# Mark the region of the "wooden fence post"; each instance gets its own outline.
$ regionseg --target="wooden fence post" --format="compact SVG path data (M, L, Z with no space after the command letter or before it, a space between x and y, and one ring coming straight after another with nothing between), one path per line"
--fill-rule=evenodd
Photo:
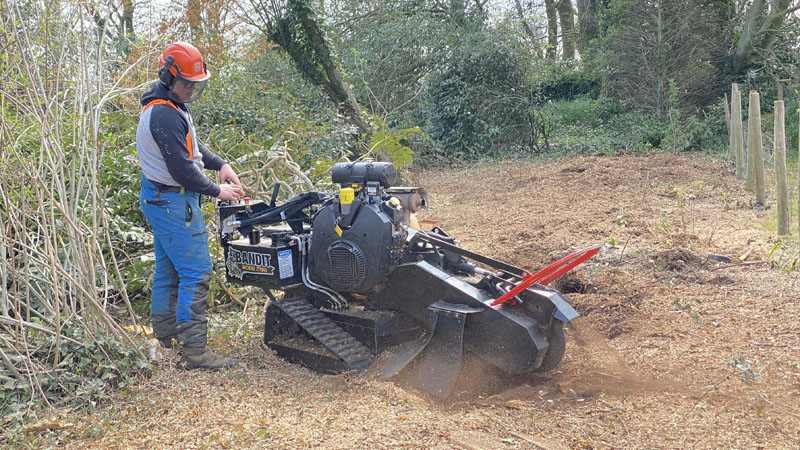
M729 138L731 141L730 145L731 151L730 155L735 156L733 152L732 133L731 112L730 109L732 105L732 100L733 96L731 94L731 103L729 103L727 93L725 93L723 99L725 119L729 135Z
M736 168L735 172L737 179L743 179L745 175L746 166L744 150L744 145L741 103L741 93L738 89L738 85L734 82L732 91L731 108L731 130L732 128L731 143L732 148L731 151L735 157Z
M761 124L760 101L760 94L756 91L751 91L749 95L748 143L748 161L747 182L746 186L751 189L755 189L757 204L763 206L765 202L764 169L762 139Z
M774 101L774 151L777 205L777 231L779 235L788 235L790 231L790 218L788 190L787 185L785 125L785 114L784 103L782 100Z

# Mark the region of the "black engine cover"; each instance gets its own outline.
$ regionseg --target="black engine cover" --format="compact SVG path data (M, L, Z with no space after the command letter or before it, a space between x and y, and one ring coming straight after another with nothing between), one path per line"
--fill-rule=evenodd
M346 215L337 214L339 207L338 202L329 205L318 212L313 221L309 269L312 280L341 292L366 293L381 282L391 272L390 267L393 263L393 234L395 229L394 218L382 210L382 204L367 204L358 199L350 205L350 213ZM341 217L337 225L337 216ZM338 224L341 236L337 231Z

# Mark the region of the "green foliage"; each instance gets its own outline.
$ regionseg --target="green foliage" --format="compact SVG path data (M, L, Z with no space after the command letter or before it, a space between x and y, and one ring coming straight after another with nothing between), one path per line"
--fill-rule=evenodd
M106 193L106 202L105 206L111 221L111 227L115 236L122 241L138 241L136 236L124 236L128 233L140 231L145 221L138 204L140 184L140 173L138 159L136 155L135 136L138 121L138 117L120 112L112 112L103 116L101 124L101 133L98 138L98 145L100 150L101 162L98 173L98 182Z
M215 152L227 157L234 162L234 168L241 171L246 168L236 166L235 161L261 150L270 148L278 137L288 132L298 137L292 142L295 152L292 156L304 170L310 169L317 159L337 160L346 155L356 136L355 130L343 123L321 91L295 76L295 70L289 58L281 51L271 50L251 61L231 60L225 61L209 84L203 97L192 107L201 140Z
M784 241L777 241L768 253L767 259L772 266L785 271L792 271L797 270L800 265L800 255L796 246L788 244ZM777 220L774 215L769 226L774 230L777 226Z
M539 97L553 101L583 98L599 98L601 91L601 81L596 73L571 61L556 61L537 67L533 67L533 78L534 88Z
M425 79L429 74L439 71L447 57L448 49L457 44L464 31L459 25L438 17L426 8L414 7L407 2L400 5L390 2L374 2L364 11L366 5L360 2L331 3L332 21L350 24L346 29L331 28L331 42L337 46L337 53L341 54L343 71L350 75L354 92L360 104L375 116L383 117L393 127L405 128L416 123L417 118L414 114L420 103L420 93Z
M528 69L534 61L531 54L512 40L502 38L502 33L486 30L471 33L452 49L452 54L446 64L447 70L433 76L428 89L424 113L430 124L428 128L432 138L440 144L445 154L458 159L470 159L490 155L516 148L527 148L531 151L536 151L541 143L538 139L544 117L535 113L540 103L528 79Z
M667 133L667 126L651 116L640 113L620 113L620 105L608 99L593 100L586 98L581 98L571 101L555 101L547 104L544 110L553 120L552 147L560 153L610 153L633 150L637 151L660 148Z
M727 130L721 106L709 108L708 112L698 111L694 114L683 117L679 110L675 109L668 121L662 121L648 114L636 112L624 112L621 104L610 99L601 97L595 100L588 98L579 98L569 101L558 101L548 102L544 109L554 123L551 138L551 147L561 153L613 153L619 151L662 149L713 151L721 151L727 148Z
M395 131L390 129L381 119L375 118L375 123L376 131L372 134L369 144L370 153L377 154L381 151L387 152L394 164L399 169L412 165L414 152L410 149L408 145L410 135L422 132L418 127L408 128Z
M586 97L581 97L568 101L559 101L557 100L548 102L546 109L554 118L558 126L581 126L594 128L608 125L610 119L618 115L622 112L620 105L610 99L606 98L593 99Z
M115 388L126 386L139 376L152 374L147 361L127 344L101 331L89 335L84 324L68 321L62 323L60 347L56 347L56 337L34 330L29 332L28 345L35 350L31 356L31 362L49 369L33 375L34 382L12 380L4 382L0 387L0 410L2 417L0 425L14 429L22 425L27 413L44 401L42 394L50 402L68 400L69 404L80 405L107 399ZM53 353L58 349L58 354Z

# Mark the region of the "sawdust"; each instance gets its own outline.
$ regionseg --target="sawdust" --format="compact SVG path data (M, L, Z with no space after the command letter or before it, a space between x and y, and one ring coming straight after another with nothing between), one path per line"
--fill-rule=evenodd
M261 319L249 325L252 341L212 340L215 347L241 358L242 367L223 373L182 372L165 363L154 377L117 395L114 401L84 413L55 410L44 423L74 423L69 429L37 432L56 447L82 448L504 448L797 448L800 441L800 290L798 275L764 263L780 238L764 228L774 209L756 210L729 162L698 154L657 153L643 156L575 157L540 163L517 161L444 170L418 170L411 179L430 193L432 207L419 215L421 220L439 224L467 248L533 271L574 250L603 243L603 251L557 283L583 318L568 325L565 360L552 372L525 377L491 376L470 361L468 372L485 390L462 387L454 401L444 405L400 384L378 381L376 371L358 375L322 376L280 360L260 345ZM736 266L708 260L709 254L737 257L748 254L747 262L762 263Z
M579 347L582 353L580 360L586 368L579 371L573 377L558 383L561 390L570 389L583 395L594 395L601 392L617 395L631 395L645 393L671 392L690 394L686 384L676 380L663 380L636 374L618 351L611 346L609 339L600 335L591 325L585 317L580 317L569 323L569 337L575 339L575 345Z

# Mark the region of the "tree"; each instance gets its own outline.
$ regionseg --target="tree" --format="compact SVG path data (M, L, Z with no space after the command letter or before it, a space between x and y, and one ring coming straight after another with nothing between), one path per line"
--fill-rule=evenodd
M731 74L735 76L743 73L756 64L769 59L775 44L785 33L784 24L787 18L796 11L800 10L800 0L753 0L745 10L744 6L750 2L745 2L739 9L744 12L737 15L735 23L741 25L741 31L732 46L729 55L729 66Z
M322 28L323 20L316 14L310 0L289 0L282 5L264 0L250 0L257 17L248 20L288 54L303 77L313 84L323 88L328 96L339 109L346 122L354 126L360 136L365 137L372 131L362 116L361 109L349 85L345 80ZM355 156L359 156L362 151L354 150Z
M607 92L631 107L663 118L676 108L693 112L695 108L705 106L716 100L717 88L721 83L718 67L725 56L720 50L724 48L720 31L724 22L717 9L710 7L709 1L679 0L616 0L605 13L604 20L612 24L603 38L602 46L605 58L605 81Z
M426 117L430 122L429 133L442 146L447 156L468 159L484 156L493 152L512 151L538 152L546 144L546 128L539 107L541 101L529 80L530 70L535 67L538 56L519 40L505 35L506 28L482 30L464 37L458 46L452 48L450 56L444 64L445 70L431 75L426 98Z
M233 7L233 0L188 0L184 12L183 17L189 28L191 39L195 46L202 49L206 54L218 55L224 52L233 42L232 32L234 25L228 16Z
M130 54L131 48L131 44L136 41L134 22L135 5L133 0L115 0L99 4L94 1L80 3L90 15L96 26L96 32L98 36L108 38L112 43L119 56L126 57Z
M435 73L445 70L448 56L464 37L482 29L483 23L479 21L460 22L459 13L454 16L425 2L413 4L403 1L362 3L349 1L328 4L330 22L330 41L338 47L336 51L341 57L343 70L352 76L354 93L360 104L372 114L385 119L387 123L403 127L411 126L417 123L414 113L419 107L427 84L426 79ZM468 10L468 17L476 17L478 13L470 15Z
M545 7L547 22L547 43L548 45L546 53L546 57L551 60L555 60L557 55L558 42L557 38L558 34L558 16L556 4L556 0L545 0Z

